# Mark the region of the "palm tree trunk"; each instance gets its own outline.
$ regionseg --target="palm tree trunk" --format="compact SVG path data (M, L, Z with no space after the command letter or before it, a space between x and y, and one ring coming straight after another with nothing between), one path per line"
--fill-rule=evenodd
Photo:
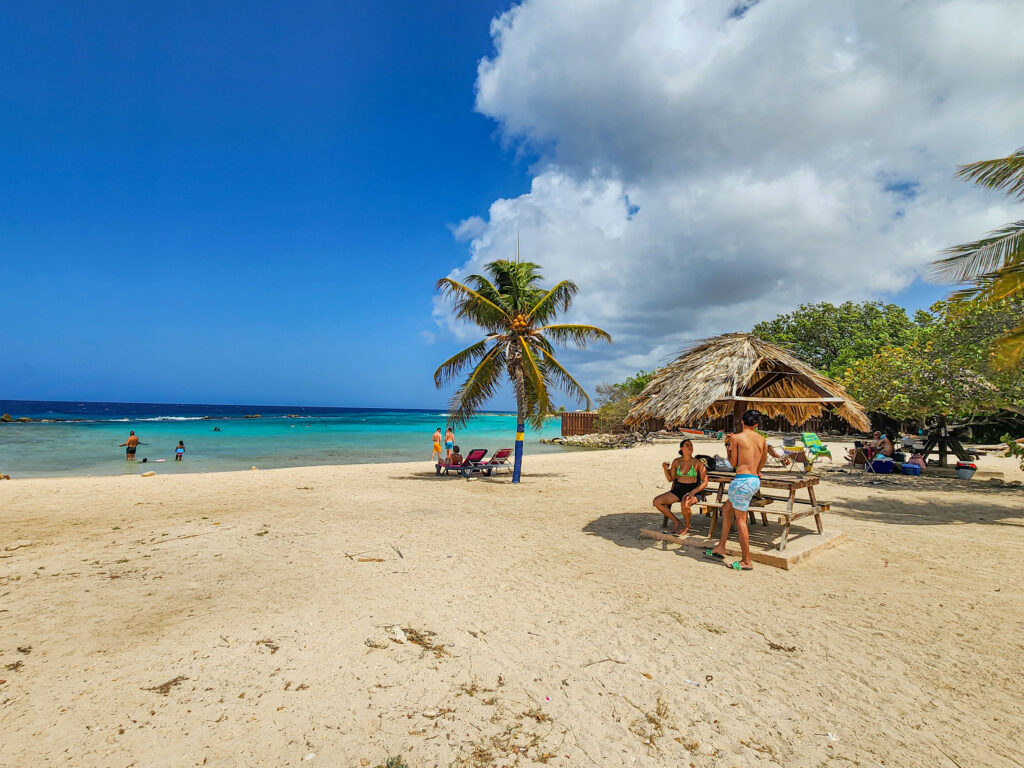
M514 457L513 478L512 482L517 485L520 481L523 455L524 437L526 414L526 404L524 374L520 357L518 364L514 364L514 372L513 372L517 405L517 421Z

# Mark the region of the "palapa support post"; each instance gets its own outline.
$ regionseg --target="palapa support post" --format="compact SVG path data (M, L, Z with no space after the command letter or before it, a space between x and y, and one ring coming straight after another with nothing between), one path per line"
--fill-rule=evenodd
M733 416L733 432L738 433L742 432L743 428L742 416L747 409L747 403L737 399L734 403Z

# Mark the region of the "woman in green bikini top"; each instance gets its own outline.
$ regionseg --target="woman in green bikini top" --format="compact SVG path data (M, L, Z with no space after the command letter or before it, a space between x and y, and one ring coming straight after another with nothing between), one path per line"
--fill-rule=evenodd
M663 528L671 519L674 523L672 534L683 535L689 530L691 516L691 507L699 493L707 487L708 481L706 468L703 462L694 457L694 448L691 440L687 439L680 443L679 457L670 464L666 462L662 466L666 479L673 484L669 491L658 496L653 501L653 505L664 515ZM685 522L681 522L671 511L671 504L679 502Z

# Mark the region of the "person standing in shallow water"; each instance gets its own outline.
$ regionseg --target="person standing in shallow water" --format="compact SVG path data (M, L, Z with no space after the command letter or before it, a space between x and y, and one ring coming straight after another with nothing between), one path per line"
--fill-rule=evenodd
M434 463L441 463L441 444L442 434L441 429L439 426L433 435L433 449L431 461Z
M179 441L178 445L175 450L175 461L182 461L185 451L185 447L183 441Z
M450 426L447 426L445 434L445 450L446 454L445 461L450 464L452 452L454 445L454 433Z
M139 440L134 431L130 431L130 435L126 442L122 443L119 447L126 447L126 461L135 461L135 457Z
M731 528L734 512L741 551L741 559L730 566L737 570L752 570L753 566L750 557L749 536L747 515L752 499L760 491L760 475L767 458L767 441L757 430L762 414L754 408L745 412L742 417L743 431L727 436L728 458L736 473L728 488L728 498L722 509L722 525L719 543L714 549L705 550L705 556L723 560L726 555L726 544Z

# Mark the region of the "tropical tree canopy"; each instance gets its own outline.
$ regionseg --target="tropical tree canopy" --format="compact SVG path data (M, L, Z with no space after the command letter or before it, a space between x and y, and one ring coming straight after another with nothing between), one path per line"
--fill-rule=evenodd
M981 239L946 249L945 257L932 264L931 273L934 278L947 283L967 285L953 294L952 298L959 301L976 299L995 301L1024 298L1024 220L1018 220L990 233ZM977 162L959 167L957 177L989 189L1002 191L1024 203L1024 147L1007 157ZM999 338L996 348L999 363L1005 367L1019 365L1024 353L1024 320L1019 319Z
M884 347L873 356L854 362L840 377L849 392L869 409L883 412L897 419L922 419L933 416L967 417L1004 410L1024 415L1024 379L1019 371L998 366L994 349L996 341L1019 322L1024 309L1024 300L975 300L938 302L927 312L917 312L910 340L901 345Z
M541 428L545 416L556 410L551 397L557 389L590 408L590 396L556 358L553 345L571 345L582 348L597 340L611 341L610 334L592 325L556 323L557 317L569 309L579 289L575 283L564 279L549 289L541 288L541 269L536 263L499 260L486 265L487 276L472 274L461 283L449 277L437 282L437 292L451 301L456 318L473 323L488 332L485 337L442 363L434 374L435 385L440 388L467 374L450 401L451 420L456 425L462 425L496 393L507 376L516 394L519 422Z
M913 334L913 325L902 306L872 302L853 303L848 301L837 306L827 302L801 305L792 312L754 326L750 333L766 341L784 347L825 375L836 379L855 361L874 355L880 349L887 346L898 346L910 340Z

